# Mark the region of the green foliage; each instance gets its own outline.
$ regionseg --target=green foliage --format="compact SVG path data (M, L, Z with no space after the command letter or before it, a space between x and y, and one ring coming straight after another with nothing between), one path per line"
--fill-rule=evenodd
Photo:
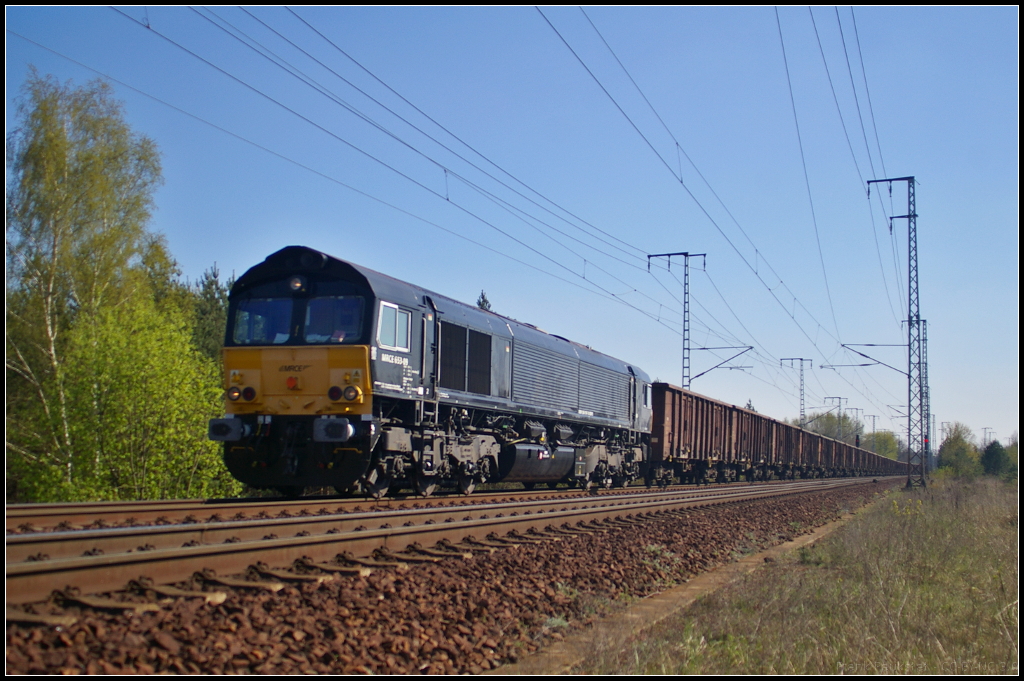
M861 446L875 453L890 459L897 460L900 449L900 442L896 435L890 431L875 431L877 432L864 435L861 439Z
M219 380L216 365L191 347L191 332L181 315L162 314L150 297L136 296L117 308L106 307L81 319L72 330L66 359L70 433L75 446L70 463L72 476L35 476L23 471L24 495L39 501L117 499L153 499L238 494L238 484L230 479L220 460L218 447L205 439L206 421L218 415Z
M938 452L938 467L948 469L949 474L959 477L973 477L979 475L982 471L977 448L974 442L974 436L969 427L959 422L954 422L947 434Z
M491 305L486 295L485 291L481 290L480 296L479 296L476 305L481 309L487 311L492 311Z
M830 438L851 444L855 444L857 436L863 433L863 425L860 421L845 414L839 415L829 412L814 414L808 414L804 427L808 430Z
M1006 448L1006 452L1009 459L1015 470L1018 468L1018 434L1016 431L1010 436L1008 445Z
M162 180L156 144L132 132L108 85L98 81L78 89L32 73L26 85L18 111L19 125L8 137L6 376L7 380L7 494L9 502L166 497L229 493L234 489L212 444L205 440L205 420L218 412L219 379L214 364L194 350L191 327L193 295L178 279L178 269L162 237L146 231L155 189Z
M134 134L124 122L120 104L111 98L110 86L98 81L80 89L32 74L27 81L24 100L18 110L21 125L8 137L9 178L7 208L9 285L22 296L51 298L43 313L63 327L77 311L94 309L105 303L116 304L124 294L126 270L150 248L153 240L144 230L153 204L152 193L162 181L158 152L152 140Z
M228 293L233 282L229 280L226 284L221 282L218 268L214 265L204 273L202 277L192 290L194 304L193 309L193 342L198 350L213 361L220 363L227 319Z
M985 449L980 458L980 462L985 474L1001 476L1010 473L1014 467L1006 450L997 440L993 440Z

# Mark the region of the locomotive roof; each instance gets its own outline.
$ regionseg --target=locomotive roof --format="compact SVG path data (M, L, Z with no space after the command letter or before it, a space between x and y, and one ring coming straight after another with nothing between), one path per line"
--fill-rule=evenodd
M440 319L466 326L503 338L520 340L564 355L573 356L583 361L622 373L632 372L638 378L649 383L649 376L636 366L596 351L584 345L544 331L534 326L453 299L370 269L303 246L288 246L270 255L261 263L247 270L234 284L230 294L235 295L254 285L296 274L312 274L321 272L365 285L379 298L414 309L427 310L430 300L436 309Z

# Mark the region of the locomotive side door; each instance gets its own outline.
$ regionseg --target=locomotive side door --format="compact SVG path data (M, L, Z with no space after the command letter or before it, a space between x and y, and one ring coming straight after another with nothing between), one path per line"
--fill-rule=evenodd
M636 429L637 425L637 380L634 371L632 367L627 367L629 374L629 421L631 429Z
M436 308L430 296L424 296L425 310L421 318L421 337L420 360L421 371L420 382L424 400L436 401L436 394L435 390L438 371L437 361L439 356L437 343L439 322Z

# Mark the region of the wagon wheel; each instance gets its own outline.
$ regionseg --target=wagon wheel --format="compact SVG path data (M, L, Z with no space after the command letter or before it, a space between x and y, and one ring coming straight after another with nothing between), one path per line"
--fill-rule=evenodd
M471 475L460 475L458 481L458 487L460 492L464 495L470 495L474 491L476 483L475 478Z
M380 463L369 470L361 483L364 494L375 499L381 499L387 494L393 482L393 477L389 475Z
M437 485L435 477L419 476L415 476L414 482L416 493L421 496L425 497L429 497L436 491Z
M522 483L526 491L531 491L535 488L536 484L535 482L524 482Z

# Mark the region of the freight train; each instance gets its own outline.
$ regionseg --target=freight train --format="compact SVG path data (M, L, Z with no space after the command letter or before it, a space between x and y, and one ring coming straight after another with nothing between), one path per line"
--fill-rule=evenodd
M478 483L504 481L526 485L620 486L641 478L652 484L691 481L895 474L904 465L768 418L662 383L654 383L640 368L539 328L454 300L306 247L288 246L247 271L231 286L223 359L226 415L209 421L209 438L223 443L225 464L233 476L247 485L296 496L309 486L380 497L392 489L409 488L426 497L442 486L470 494Z

